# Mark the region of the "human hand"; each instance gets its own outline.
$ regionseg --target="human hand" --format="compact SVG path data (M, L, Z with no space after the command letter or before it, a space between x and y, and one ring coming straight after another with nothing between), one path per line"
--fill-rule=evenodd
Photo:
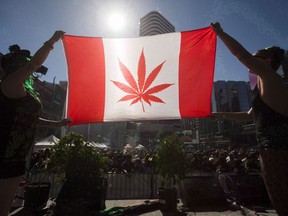
M60 40L63 36L65 33L64 31L58 30L59 31L55 31L55 32L51 38L50 37L49 42L53 43L53 44Z
M68 118L65 118L56 123L56 126L59 127L66 126L72 122L72 119Z
M218 32L223 32L223 30L219 22L212 22L214 23L210 23L210 25L216 34L220 33Z

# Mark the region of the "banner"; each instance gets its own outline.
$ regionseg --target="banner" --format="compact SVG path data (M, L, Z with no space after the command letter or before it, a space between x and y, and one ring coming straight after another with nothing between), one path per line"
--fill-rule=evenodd
M101 38L66 35L62 38L68 67L67 116L73 119L72 125L84 124L95 122L126 121L141 120L160 120L202 117L210 116L211 110L211 100L214 72L216 45L216 36L211 27L183 32L164 34L134 38Z

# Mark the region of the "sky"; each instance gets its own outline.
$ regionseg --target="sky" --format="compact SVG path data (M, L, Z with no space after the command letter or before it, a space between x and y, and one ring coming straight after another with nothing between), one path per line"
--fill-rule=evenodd
M175 26L176 32L192 30L207 27L212 22L220 22L224 30L236 39L251 53L255 51L272 45L276 45L288 50L288 0L283 0L165 0L1 0L0 13L0 53L7 54L9 45L18 44L23 49L29 49L33 55L43 43L51 37L56 30L62 30L70 35L100 37L139 37L139 19L151 11L155 10L159 12ZM218 38L217 43L214 81L221 80L248 81L247 69L229 52ZM60 40L56 45L43 65L48 67L48 73L40 78L49 82L67 80L67 68L63 46ZM121 14L126 24L121 28L111 27L108 22L111 16L116 13Z

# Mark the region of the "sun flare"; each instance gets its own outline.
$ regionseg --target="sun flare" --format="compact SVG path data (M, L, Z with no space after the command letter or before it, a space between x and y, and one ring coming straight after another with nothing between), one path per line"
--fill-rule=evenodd
M114 12L116 13L111 13L108 18L108 25L111 30L116 31L122 30L125 26L126 25L126 21L124 15L120 13L118 13Z

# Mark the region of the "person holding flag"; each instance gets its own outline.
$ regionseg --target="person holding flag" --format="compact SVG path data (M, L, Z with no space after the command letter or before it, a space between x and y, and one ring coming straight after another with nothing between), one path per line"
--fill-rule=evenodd
M284 216L288 215L288 162L287 158L288 154L288 92L283 79L276 71L281 65L285 59L284 55L285 51L278 47L274 46L259 50L251 54L237 41L232 37L223 31L220 24L218 22L210 24L216 34L235 57L244 65L248 68L249 72L257 75L257 84L253 91L252 101L251 99L252 108L246 113L242 112L236 113L213 113L211 117L218 118L224 118L232 120L241 120L254 117L257 138L259 145L260 160L263 178L272 204L279 216Z
M69 119L63 119L59 121L53 121L40 118L42 105L37 93L33 87L33 74L42 64L47 58L55 43L61 39L64 33L63 31L56 31L52 37L37 51L33 57L30 57L30 52L27 50L21 50L18 45L9 46L10 52L2 56L1 60L0 98L0 185L0 216L8 216L13 201L15 193L25 172L26 158L30 148L34 141L35 130L37 126L64 126L72 121Z

